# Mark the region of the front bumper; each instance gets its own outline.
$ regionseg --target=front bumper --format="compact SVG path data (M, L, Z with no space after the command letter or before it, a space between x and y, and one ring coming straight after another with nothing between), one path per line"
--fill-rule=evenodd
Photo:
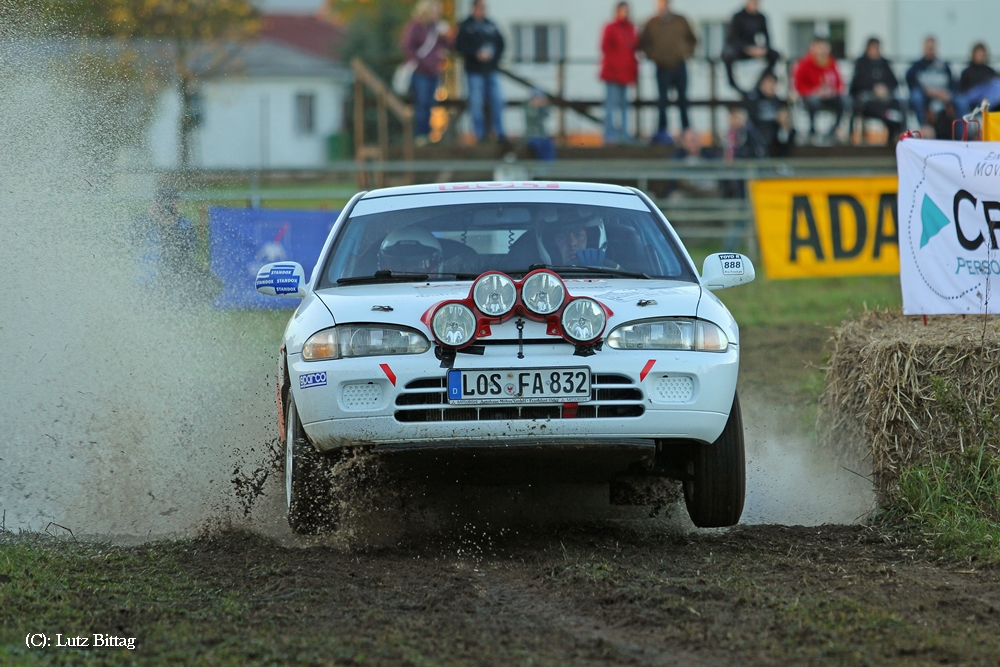
M565 344L526 345L523 360L508 346L487 347L483 355L458 355L454 368L469 369L587 366L592 370L592 399L575 405L523 406L450 406L445 396L444 379L447 372L431 352L415 355L305 362L299 354L288 357L291 386L303 425L310 440L321 450L360 445L389 445L418 448L429 443L504 447L510 440L595 443L629 439L682 439L711 443L722 433L732 405L738 374L739 348L732 344L726 352L664 352L615 350L607 348L590 357L573 356L573 347Z

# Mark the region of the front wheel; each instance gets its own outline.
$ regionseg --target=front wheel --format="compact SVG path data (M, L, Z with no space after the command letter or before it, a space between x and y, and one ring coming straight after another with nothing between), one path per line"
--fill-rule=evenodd
M285 460L285 480L288 523L294 532L300 534L314 534L335 529L337 521L337 509L334 503L331 459L316 450L307 438L298 415L294 400L289 392L286 417Z
M724 527L737 525L743 511L746 484L744 435L738 395L734 395L733 405L723 432L712 445L693 445L687 464L687 474L684 483L684 494L688 512L693 523L699 527Z

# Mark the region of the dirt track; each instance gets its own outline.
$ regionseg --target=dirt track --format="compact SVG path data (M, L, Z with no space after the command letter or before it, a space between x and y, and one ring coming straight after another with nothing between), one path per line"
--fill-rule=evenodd
M1000 584L996 570L978 570L969 564L929 562L912 548L892 543L865 527L790 528L763 526L697 535L603 524L548 531L544 534L454 536L374 553L351 554L327 547L287 548L257 537L232 533L197 541L176 556L179 564L205 587L221 588L229 598L250 601L248 617L205 629L193 647L197 654L215 644L254 637L260 649L250 659L280 654L309 663L444 664L787 664L820 663L865 664L997 664L1000 659ZM142 637L145 611L126 621L127 629Z
M303 660L408 664L816 664L1000 664L1000 572L967 563L934 561L924 549L862 526L785 527L749 526L726 531L687 532L683 520L575 522L559 527L533 528L515 523L505 530L472 528L475 519L464 527L408 537L390 549L350 554L322 544L287 548L259 538L229 535L204 542L198 553L181 557L206 585L222 585L258 599L248 624L255 632L278 622L286 638L281 643L301 647ZM821 362L824 329L747 331L741 391L775 406L767 416L775 433L797 431L810 400L802 389ZM816 502L798 489L783 502ZM477 502L465 499L466 512Z

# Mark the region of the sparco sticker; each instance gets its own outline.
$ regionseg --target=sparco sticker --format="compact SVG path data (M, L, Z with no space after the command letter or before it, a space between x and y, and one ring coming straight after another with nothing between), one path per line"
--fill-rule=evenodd
M300 375L300 389L304 389L314 387L323 386L327 385L327 372L313 372Z

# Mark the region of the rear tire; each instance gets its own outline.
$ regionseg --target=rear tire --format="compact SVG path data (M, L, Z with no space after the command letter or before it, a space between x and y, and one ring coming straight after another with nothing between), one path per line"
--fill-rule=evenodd
M296 534L315 534L336 529L338 511L333 499L332 461L329 457L317 451L307 438L298 415L294 400L289 392L286 417L285 466L286 500L288 524Z
M724 430L717 440L710 445L693 445L687 464L688 479L684 483L684 494L688 512L693 523L702 528L734 526L738 523L744 507L746 478L744 437L740 406L738 395L734 395L733 405Z

